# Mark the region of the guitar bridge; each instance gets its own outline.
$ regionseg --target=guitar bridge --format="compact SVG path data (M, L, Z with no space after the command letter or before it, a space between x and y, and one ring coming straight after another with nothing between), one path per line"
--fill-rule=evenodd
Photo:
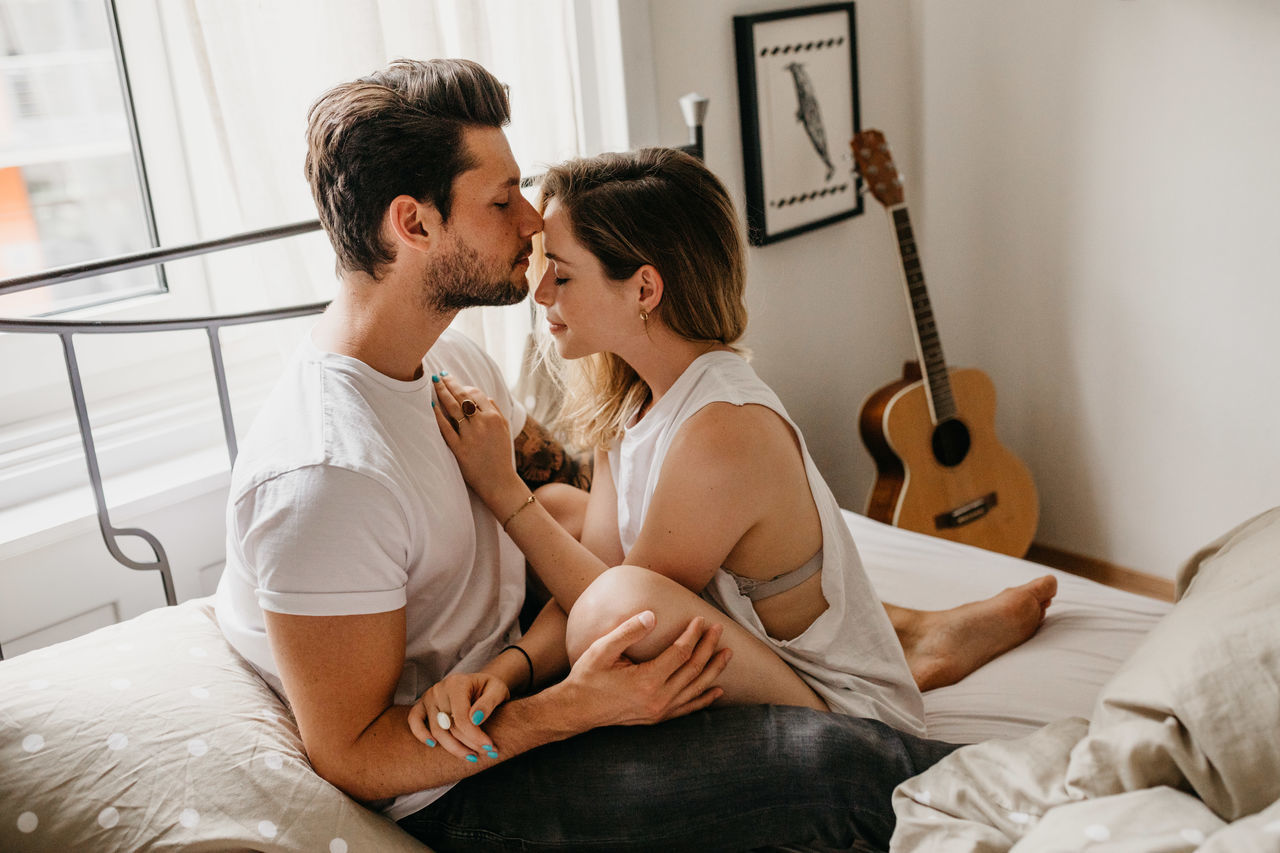
M984 496L964 504L947 512L941 513L935 516L935 524L938 529L952 529L964 526L982 518L998 503L997 492L991 492Z

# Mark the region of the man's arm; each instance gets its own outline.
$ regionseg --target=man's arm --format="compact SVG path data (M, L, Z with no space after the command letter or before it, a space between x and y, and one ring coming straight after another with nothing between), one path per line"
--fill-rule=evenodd
M586 455L576 456L568 451L546 428L531 417L526 417L525 424L514 440L517 473L531 490L548 483L556 482L565 483L584 490L590 490L592 475L590 459Z
M475 762L465 761L440 748L429 748L414 737L407 722L409 707L392 704L403 661L405 637L404 610L354 616L301 616L265 611L266 627L285 690L294 711L310 761L318 774L354 798L367 801L405 794L455 781L541 745L605 725L653 723L708 706L722 692L713 686L728 660L727 650L715 653L720 627L694 623L655 660L636 665L623 656L623 650L648 635L654 623L651 612L631 618L590 647L564 680L532 696L503 704L483 728L501 753L496 759L478 755Z

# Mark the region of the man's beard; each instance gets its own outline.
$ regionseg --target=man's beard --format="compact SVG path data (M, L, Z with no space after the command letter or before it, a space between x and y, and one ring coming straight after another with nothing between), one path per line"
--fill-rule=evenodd
M511 263L493 263L487 268L484 260L474 248L459 239L454 250L427 269L422 288L423 306L441 313L452 312L473 306L500 306L518 303L527 296L528 286L522 277L516 283L511 280L516 258L512 258Z

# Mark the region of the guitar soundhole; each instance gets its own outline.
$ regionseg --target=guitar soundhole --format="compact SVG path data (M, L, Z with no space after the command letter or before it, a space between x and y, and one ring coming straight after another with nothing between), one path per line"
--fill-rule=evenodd
M935 457L940 464L946 467L956 467L966 458L971 442L969 430L960 420L950 419L937 425L932 436L932 448Z

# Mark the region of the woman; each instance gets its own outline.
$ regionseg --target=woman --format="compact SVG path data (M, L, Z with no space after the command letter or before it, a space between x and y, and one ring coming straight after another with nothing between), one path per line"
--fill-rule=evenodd
M734 651L720 682L724 702L807 705L881 720L905 732L924 733L920 690L952 682L1034 632L1056 587L1052 575L951 612L925 613L882 605L868 582L839 508L777 397L758 379L734 345L745 329L745 256L733 204L720 181L696 159L666 148L573 161L551 169L542 182L543 247L547 265L533 296L544 307L556 350L572 366L563 418L579 441L597 449L591 494L548 486L534 497L513 470L508 426L482 391L439 378L437 418L469 484L500 520L558 604L570 613L567 640L570 659L626 617L646 608L657 613L658 629L628 653L639 660L673 639L692 617L725 622L721 643ZM420 715L430 718L431 700L426 697Z

